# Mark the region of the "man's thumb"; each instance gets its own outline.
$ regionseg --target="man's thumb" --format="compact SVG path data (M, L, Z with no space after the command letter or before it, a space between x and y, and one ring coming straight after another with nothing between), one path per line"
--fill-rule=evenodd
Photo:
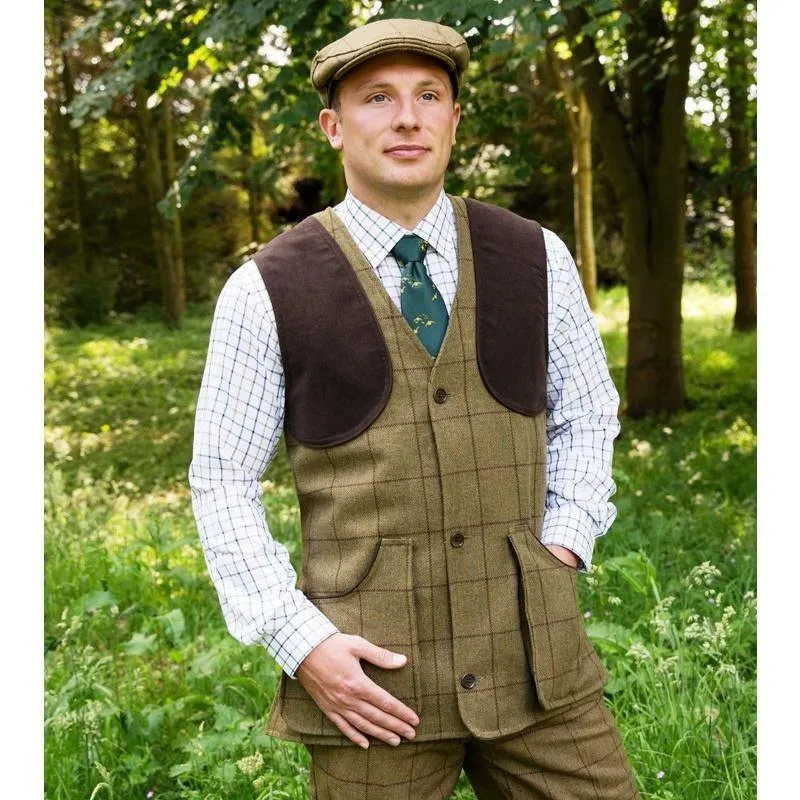
M377 646L362 638L356 650L358 656L380 667L387 669L399 668L405 665L407 660L406 656Z

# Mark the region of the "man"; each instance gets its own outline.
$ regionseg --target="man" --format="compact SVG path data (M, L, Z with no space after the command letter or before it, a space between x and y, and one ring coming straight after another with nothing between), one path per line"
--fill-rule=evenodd
M490 205L445 195L443 182L462 109L456 100L469 55L465 39L448 27L416 20L384 20L365 25L319 51L312 65L312 83L323 101L319 122L332 147L342 152L348 191L343 201L277 237L230 278L219 298L199 401L190 480L201 539L229 628L244 643L261 642L284 669L266 730L275 736L305 743L311 755L310 793L313 798L448 798L464 768L479 798L638 798L633 775L601 691L609 676L588 639L577 599L577 573L589 571L595 536L604 534L614 518L610 464L619 398L610 380L603 349L572 260L560 238L535 223ZM304 539L299 587L285 549L268 535L258 481L275 452L283 428L298 493Z

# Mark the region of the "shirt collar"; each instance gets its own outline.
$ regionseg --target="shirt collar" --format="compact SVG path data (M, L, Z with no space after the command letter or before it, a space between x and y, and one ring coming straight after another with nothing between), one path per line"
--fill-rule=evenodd
M403 235L413 233L421 237L440 255L447 260L452 260L456 251L456 232L454 214L452 204L443 189L430 210L411 232L361 202L348 188L345 199L333 208L343 221L369 263L375 268L388 256L392 248Z

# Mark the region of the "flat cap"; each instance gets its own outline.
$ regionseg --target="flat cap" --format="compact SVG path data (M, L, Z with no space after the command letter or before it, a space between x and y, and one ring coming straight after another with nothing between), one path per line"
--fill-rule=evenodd
M395 19L383 19L365 24L351 31L343 37L327 45L316 54L311 64L311 81L323 104L328 107L330 99L329 92L333 85L352 69L369 59L387 52L415 52L433 57L441 61L452 77L456 95L460 87L461 76L470 60L469 48L464 38L453 28L425 20L399 18Z

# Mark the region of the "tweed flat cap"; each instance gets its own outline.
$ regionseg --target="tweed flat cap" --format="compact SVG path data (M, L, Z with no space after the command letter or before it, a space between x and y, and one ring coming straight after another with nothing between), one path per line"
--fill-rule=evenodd
M470 60L469 48L464 38L453 28L421 19L382 19L360 26L339 39L327 45L316 54L311 64L311 81L323 104L329 106L331 87L348 72L368 59L389 52L416 52L436 58L441 61L452 77L456 95L460 87L461 76Z

